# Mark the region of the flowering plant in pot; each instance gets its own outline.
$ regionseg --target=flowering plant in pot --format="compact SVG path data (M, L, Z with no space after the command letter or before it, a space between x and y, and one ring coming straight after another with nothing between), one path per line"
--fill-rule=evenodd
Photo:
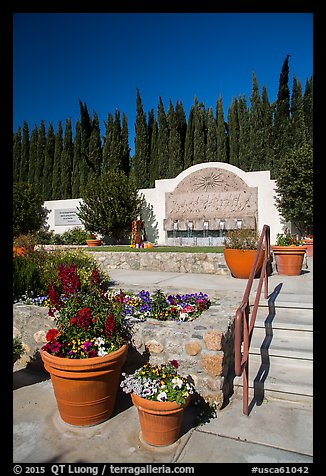
M86 237L86 244L89 246L99 246L103 243L102 242L99 238L98 240L96 233L89 231L88 230Z
M125 393L131 393L131 397L134 404L138 411L142 435L145 442L155 446L165 446L175 442L179 437L184 408L188 405L191 395L194 391L194 387L188 376L186 377L179 374L178 369L178 363L175 359L168 362L158 365L147 363L130 375L122 374L124 378L120 385Z
M296 276L301 274L304 256L306 252L307 247L305 245L303 240L292 235L288 233L279 234L278 233L276 237L276 244L272 246L272 250L275 258L277 272L280 274L287 275Z
M114 301L106 296L106 287L102 285L102 277L96 268L92 271L88 289L81 289L81 280L75 265L60 264L58 269L59 285L51 284L49 290L49 298L50 304L49 315L53 317L56 327L48 331L46 336L47 342L42 348L41 355L45 368L50 373L61 417L67 422L76 425L93 425L101 422L110 417L113 410L122 366L126 360L127 352L127 344L130 338L130 329L125 320L125 313L118 295Z
M241 228L228 231L224 240L224 255L227 266L228 266L233 277L238 278L248 278L255 259L257 249L259 240L259 232L255 229L249 229ZM262 250L260 254L256 270L258 273L262 265L264 256L264 251Z

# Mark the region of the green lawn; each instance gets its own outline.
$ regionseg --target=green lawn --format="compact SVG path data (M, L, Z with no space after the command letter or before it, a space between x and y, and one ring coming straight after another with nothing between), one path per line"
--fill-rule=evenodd
M124 245L108 246L102 245L104 246L93 247L89 247L89 250L101 252L105 251L110 252L139 252L143 253L164 252L199 253L222 253L224 248L225 247L219 246L154 246L150 249L146 248L132 248L128 245Z

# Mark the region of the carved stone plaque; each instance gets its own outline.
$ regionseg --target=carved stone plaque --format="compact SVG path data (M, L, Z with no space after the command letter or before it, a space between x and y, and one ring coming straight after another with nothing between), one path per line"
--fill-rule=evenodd
M206 168L197 171L185 178L176 188L173 193L166 193L166 224L170 223L174 220L193 220L195 223L199 221L203 224L203 220L210 220L210 225L210 229L216 229L211 224L217 220L233 218L256 217L258 210L258 204L257 199L258 191L257 187L248 187L244 181L236 175L231 172L222 169L214 168ZM166 229L170 228L168 225Z

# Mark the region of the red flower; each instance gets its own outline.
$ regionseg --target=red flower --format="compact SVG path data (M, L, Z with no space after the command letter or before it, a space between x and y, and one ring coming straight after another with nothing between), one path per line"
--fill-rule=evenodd
M106 336L109 337L110 337L111 333L113 333L115 330L115 318L113 313L109 314L106 320L105 328Z
M178 369L179 365L177 361L177 360L174 359L170 361L170 364L177 369Z
M78 311L76 321L74 322L78 327L86 329L89 327L91 319L92 316L91 311L88 307L84 308L83 308Z
M65 296L70 296L68 295L75 294L79 290L81 286L79 277L77 273L77 269L76 265L72 263L69 267L61 263L59 266L58 274L61 286Z
M54 329L50 329L47 333L46 336L46 340L49 341L54 342L56 338L56 337L58 334L58 330L53 328Z

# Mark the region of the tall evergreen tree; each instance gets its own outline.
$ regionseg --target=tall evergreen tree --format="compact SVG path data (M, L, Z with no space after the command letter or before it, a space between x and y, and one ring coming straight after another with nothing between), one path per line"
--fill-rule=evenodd
M198 99L196 96L194 99L194 154L193 163L196 164L205 162L206 160L205 151L206 153L206 113L205 108L203 103L198 103Z
M62 124L60 120L58 123L58 128L55 137L55 141L54 160L52 178L52 200L58 200L62 198L61 193L61 162L63 146L63 133Z
M185 139L184 163L184 169L186 169L193 165L194 161L194 121L195 107L196 106L192 105L189 112L188 120Z
M108 113L107 121L103 121L105 122L105 134L103 147L102 158L102 168L101 173L103 174L107 174L112 166L111 160L112 160L111 156L111 152L113 137L113 132L114 126L113 128L114 121L112 113Z
M77 120L75 126L75 132L73 144L73 160L72 183L72 198L80 198L80 174L81 152L81 126L79 120Z
M100 133L100 129L98 117L96 112L94 110L93 116L91 132L89 140L88 155L88 159L90 168L89 172L90 176L99 177L101 168L102 156L102 146Z
M86 103L83 104L79 99L80 110L81 138L81 152L80 175L80 189L87 185L88 177L91 165L92 165L89 159L89 143L92 130L92 124L91 119L89 115Z
M128 176L129 176L130 170L130 153L129 140L128 123L127 116L123 112L122 119L121 140L122 149L121 166L121 170Z
M154 187L155 185L155 180L159 180L159 172L158 149L158 125L156 119L154 119L154 122L152 128L151 140L150 149L150 187Z
M306 143L306 133L304 117L303 97L301 84L294 75L293 78L293 82L291 102L291 118L290 122L291 130L291 146L294 148L298 148Z
M55 143L55 136L53 126L50 122L46 137L45 150L45 154L43 174L42 195L44 200L51 200L52 196L52 182L54 161Z
M177 114L174 108L171 99L167 116L169 124L169 177L173 178L183 171L183 155L181 133L178 120Z
M239 140L240 132L238 112L238 101L236 97L233 97L230 107L228 109L228 117L229 139L229 163L234 166L239 167Z
M28 182L34 186L35 186L35 172L37 164L37 158L38 136L38 127L35 125L32 131L30 139L29 158L29 165Z
M238 101L238 107L239 129L239 168L245 171L249 171L250 157L250 140L249 117L249 111L246 100L245 96L239 96Z
M264 165L265 159L262 155L263 143L264 132L263 128L262 109L262 105L260 96L259 92L258 83L255 75L253 71L252 76L252 90L250 98L250 102L251 104L249 116L250 124L249 122L250 130L249 132L250 136L250 151L251 157L248 170L251 171L255 171L264 170L265 166Z
M148 134L147 127L146 116L143 110L143 106L139 90L137 87L136 108L135 135L135 151L133 161L133 170L136 181L137 188L145 188L149 187L149 149Z
M288 149L290 145L289 136L290 105L290 93L288 84L289 70L289 65L288 63L290 55L287 55L283 63L279 81L278 95L275 107L274 122L274 152L275 156L274 158L276 169L280 166L280 162L282 157Z
M217 127L212 108L208 108L207 113L207 133L206 154L206 158L207 162L216 162L218 157L217 148Z
M217 134L217 161L224 162L228 162L228 148L227 139L228 141L227 135L226 122L225 124L223 109L222 97L221 95L217 101L216 108Z
M187 126L186 117L182 101L177 101L175 109L176 118L178 125L178 129L180 133L181 143L182 161L184 165L184 159L185 141Z
M36 192L43 198L43 176L45 157L46 133L45 127L44 120L42 120L39 129L38 137L37 154L37 162L35 170L35 183L34 181Z
M272 175L273 165L273 113L268 97L267 89L263 85L262 92L262 111L263 133L263 137L262 154L265 159L264 162L264 166L265 170L270 170Z
M22 138L21 157L20 166L19 181L22 182L26 182L28 181L29 159L29 129L28 125L26 121L24 121L23 126Z
M20 178L20 168L21 160L22 142L21 129L22 128L18 127L17 132L13 134L13 181L14 183L19 182Z
M157 142L158 152L159 174L159 179L164 179L169 177L169 128L167 118L165 113L164 108L163 102L161 97L159 97L158 112L157 111L158 133L158 138Z
M311 75L311 78L306 80L304 95L303 99L304 117L306 133L307 141L313 147L313 78Z
M62 199L67 199L71 198L72 194L72 181L73 159L73 153L72 130L71 121L69 117L66 121L65 128L63 143L63 147L61 163L61 176L62 180L61 185L61 195Z

